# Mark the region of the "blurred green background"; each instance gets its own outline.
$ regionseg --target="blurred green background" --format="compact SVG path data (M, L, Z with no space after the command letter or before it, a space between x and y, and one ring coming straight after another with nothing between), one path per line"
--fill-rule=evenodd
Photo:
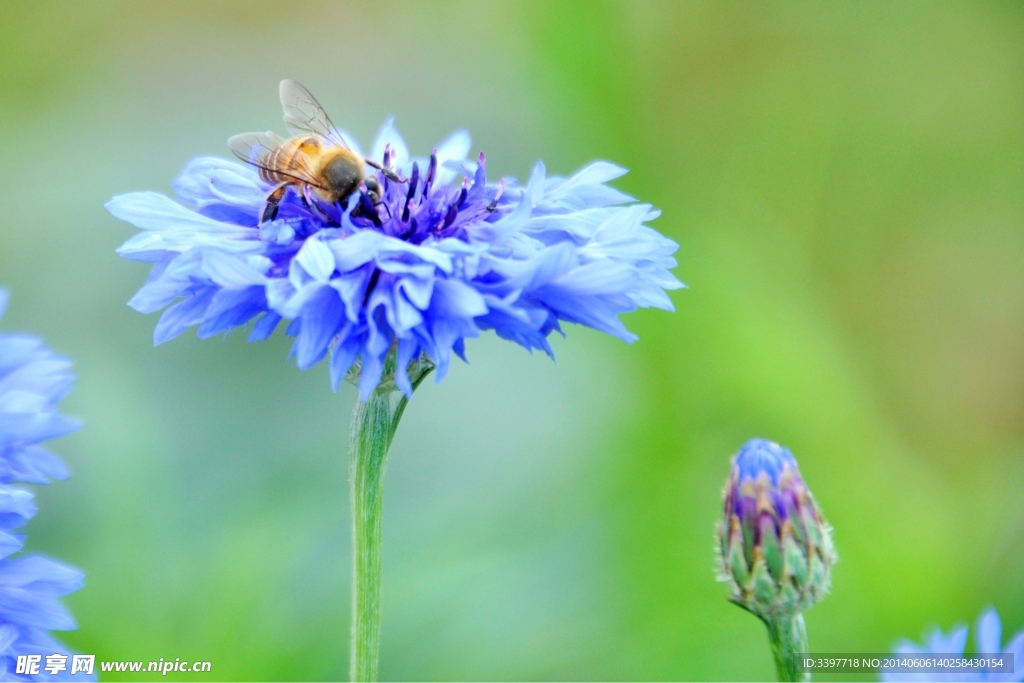
M282 129L276 83L285 76L304 82L365 146L388 114L420 154L458 127L468 127L494 173L524 177L539 157L553 174L566 174L599 157L631 168L617 186L664 209L654 226L680 243L678 276L691 288L672 294L679 312L643 311L625 319L641 340L632 346L580 327L554 342L557 364L490 336L469 343L470 362L417 393L393 446L386 491L382 677L393 679L773 679L764 626L732 605L713 576L712 532L730 457L749 436L766 436L791 447L833 526L840 555L832 596L806 615L813 651L887 651L899 637L974 618L989 603L999 608L1008 634L1024 625L1024 6L1014 3L623 2L595 3L26 2L0 4L0 283L13 292L3 330L33 330L75 361L79 382L64 406L88 426L53 446L73 467L72 479L39 490L41 512L29 526L29 546L84 568L88 586L67 600L80 624L65 642L102 660L211 660L211 675L179 674L178 680L326 680L347 676L349 546L345 438L354 389L330 392L325 366L301 373L287 362L288 338L248 346L242 334L200 342L191 333L154 350L154 323L124 305L149 271L113 253L135 230L107 215L102 204L115 193L147 189L168 192L176 172L195 154L227 155L226 137L245 130Z

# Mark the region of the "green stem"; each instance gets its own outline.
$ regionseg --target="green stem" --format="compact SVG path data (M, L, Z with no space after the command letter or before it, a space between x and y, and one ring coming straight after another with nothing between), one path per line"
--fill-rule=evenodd
M808 653L805 623L802 614L798 612L794 615L790 616L783 615L765 620L769 633L769 637L777 669L779 680L784 682L799 681L811 681L810 672L802 672L797 666L795 654L800 653Z
M350 652L350 680L355 681L376 681L379 657L383 481L389 448L407 403L405 395L395 389L393 382L384 381L367 402L357 401L351 419L349 453L349 469L353 532L352 618ZM430 367L411 377L414 390L429 372Z

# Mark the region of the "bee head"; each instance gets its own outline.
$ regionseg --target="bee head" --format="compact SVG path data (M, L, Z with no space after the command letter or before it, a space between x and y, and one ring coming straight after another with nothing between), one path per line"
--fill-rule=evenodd
M362 169L356 160L343 155L338 155L323 167L323 175L330 191L338 200L342 200L356 190L361 180Z

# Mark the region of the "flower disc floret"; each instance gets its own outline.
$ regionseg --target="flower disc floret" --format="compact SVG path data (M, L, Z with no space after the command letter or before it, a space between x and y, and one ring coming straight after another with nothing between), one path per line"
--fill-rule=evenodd
M126 258L155 263L148 280L128 304L143 313L165 310L154 332L154 343L164 343L194 325L204 339L253 322L250 341L267 339L283 320L288 320L287 333L296 337L292 353L303 370L330 355L330 372L334 388L346 374L357 374L360 395L365 400L381 381L387 354L396 353L394 384L410 396L409 363L418 362L436 365L438 382L446 373L453 353L465 360L465 341L491 329L504 339L553 355L547 338L563 321L586 325L630 342L636 339L617 317L640 307L674 308L665 291L683 286L670 272L678 245L646 225L658 212L606 184L626 171L608 162L595 162L568 178L547 177L543 163L537 163L526 188L509 179L488 183L484 155L467 162L470 140L464 131L452 135L426 159L411 159L404 142L388 120L368 156L406 182L375 173L383 192L375 205L365 187L341 204L329 204L292 186L287 192L273 221L258 223L270 186L249 166L206 156L191 160L173 185L179 202L149 191L116 196L106 205L112 214L142 229L117 251Z

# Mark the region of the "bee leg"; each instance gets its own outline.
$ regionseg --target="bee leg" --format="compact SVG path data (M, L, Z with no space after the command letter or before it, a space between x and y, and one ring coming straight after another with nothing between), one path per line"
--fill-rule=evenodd
M268 221L272 221L277 217L279 208L287 190L289 183L281 183L270 192L267 197L259 218L260 225Z

